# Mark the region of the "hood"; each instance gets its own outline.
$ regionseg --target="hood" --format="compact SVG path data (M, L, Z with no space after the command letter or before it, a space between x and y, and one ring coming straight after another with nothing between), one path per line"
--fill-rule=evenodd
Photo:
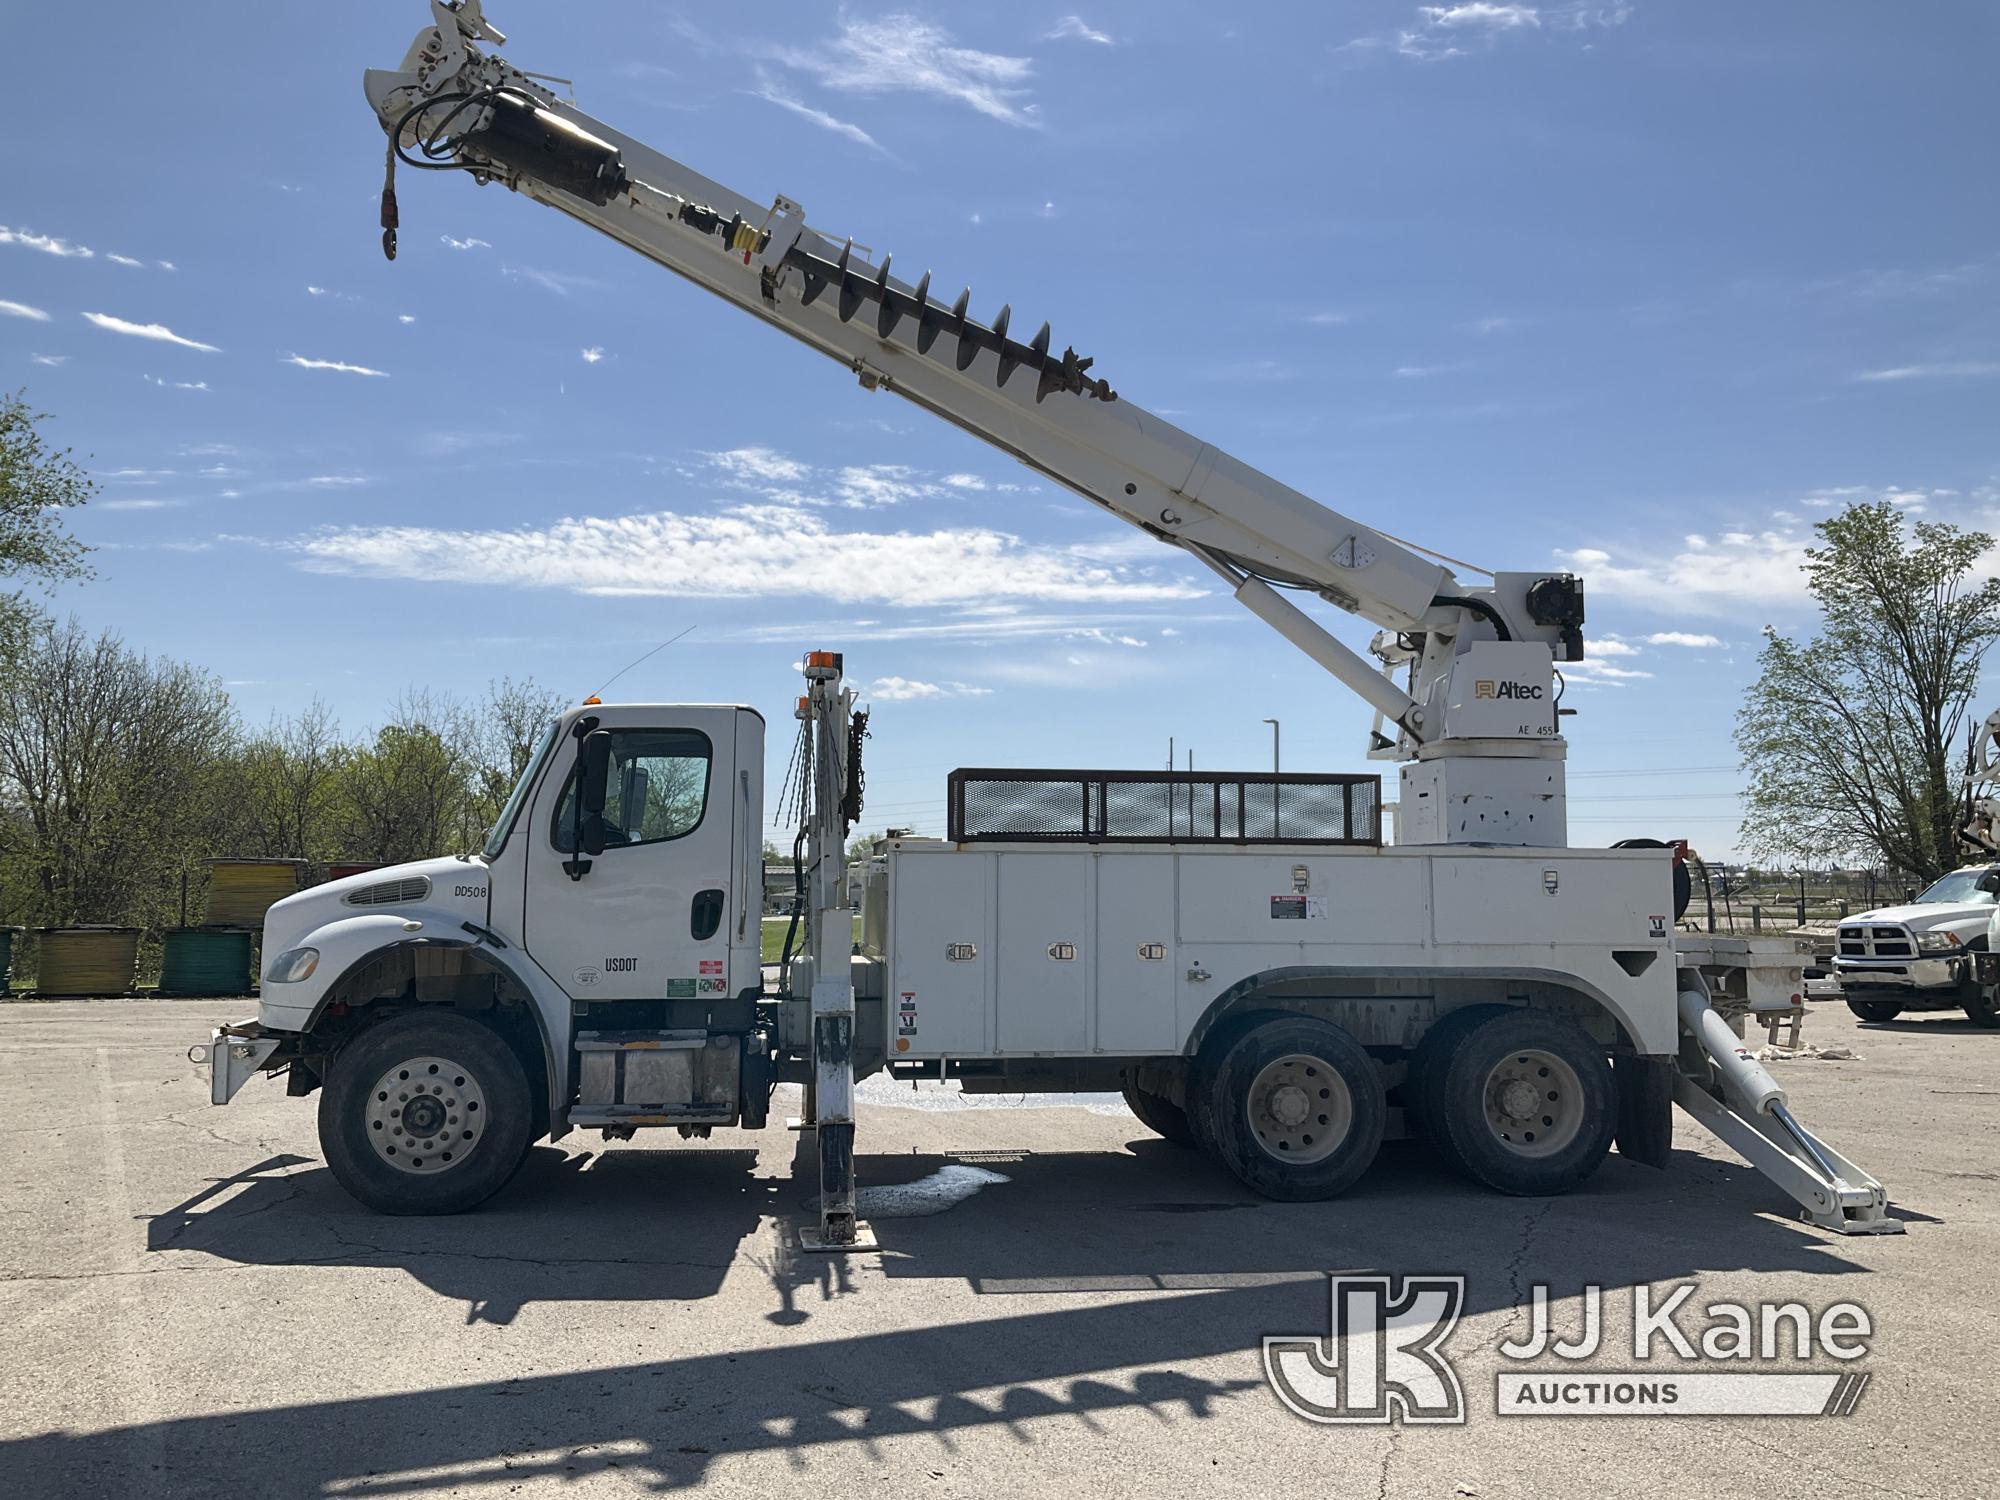
M313 930L339 918L369 913L396 914L405 912L432 921L448 919L452 927L465 920L485 925L488 911L488 868L482 856L474 855L468 858L440 857L384 867L314 886L277 902L266 912L262 950L267 959L295 945Z
M1916 932L1972 924L1983 927L1997 910L1994 903L1912 903L1880 908L1843 918L1840 925L1879 923L1905 925Z

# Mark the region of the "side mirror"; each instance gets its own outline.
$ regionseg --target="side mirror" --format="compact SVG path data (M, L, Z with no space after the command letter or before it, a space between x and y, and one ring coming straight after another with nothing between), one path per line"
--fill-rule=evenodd
M578 796L578 842L583 852L594 856L602 853L605 847L603 817L608 791L608 775L612 738L609 731L598 729L585 736L579 749Z

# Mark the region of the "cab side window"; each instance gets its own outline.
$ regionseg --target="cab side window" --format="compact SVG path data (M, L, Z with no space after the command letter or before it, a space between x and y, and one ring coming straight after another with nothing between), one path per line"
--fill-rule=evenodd
M613 729L607 792L602 824L606 854L617 848L671 841L693 832L703 821L708 795L713 748L707 736L697 731L678 729ZM576 770L573 763L552 819L550 834L554 848L566 853L575 851Z

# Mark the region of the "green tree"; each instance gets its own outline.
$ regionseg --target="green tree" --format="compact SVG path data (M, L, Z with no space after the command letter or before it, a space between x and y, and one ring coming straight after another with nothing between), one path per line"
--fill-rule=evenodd
M209 853L233 803L227 775L238 733L233 708L219 681L189 665L132 652L113 632L92 636L75 617L61 623L44 622L30 635L0 693L0 798L19 811L0 825L1 859L23 918L44 924L111 923L155 926L175 918L181 871Z
M47 416L29 408L21 392L0 395L0 580L25 578L44 585L89 575L81 559L87 549L63 528L62 511L88 502L97 486L67 452L52 450L36 428ZM0 591L0 669L7 669L28 646L39 615L22 590Z
M447 697L412 691L397 702L392 718L378 730L372 742L352 749L340 769L340 841L349 856L388 863L446 855L473 847L483 838L472 793L476 729L459 703Z
M1806 584L1823 617L1817 635L1798 642L1767 626L1759 673L1738 715L1736 738L1748 777L1742 838L1759 852L1795 860L1857 859L1887 864L1925 882L1960 864L1965 782L1963 732L1982 661L2000 634L2000 581L1975 577L1975 569L1995 545L1992 536L1941 522L1919 521L1910 530L1901 511L1884 503L1855 505L1815 526L1821 544L1806 551Z
M345 853L338 846L340 774L349 752L331 712L317 697L290 720L274 717L267 728L246 741L233 765L234 800L241 817L234 848L226 852L254 856L333 860Z

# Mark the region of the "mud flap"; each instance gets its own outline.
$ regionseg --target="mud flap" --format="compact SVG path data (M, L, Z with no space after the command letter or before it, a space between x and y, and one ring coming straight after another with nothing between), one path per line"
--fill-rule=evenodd
M1613 1059L1618 1113L1615 1140L1620 1155L1660 1170L1669 1164L1672 1136L1673 1059L1627 1055Z

